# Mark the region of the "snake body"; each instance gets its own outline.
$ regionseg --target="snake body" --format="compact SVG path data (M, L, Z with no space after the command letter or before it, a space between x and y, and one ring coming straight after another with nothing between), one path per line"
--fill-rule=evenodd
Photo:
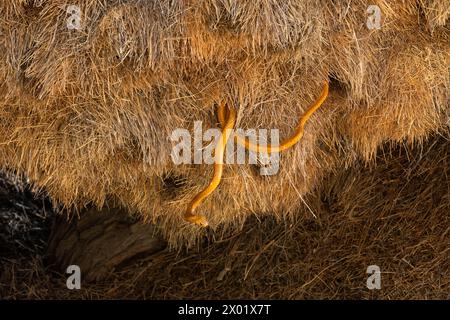
M209 185L205 189L195 196L188 206L187 210L184 217L187 221L204 227L209 226L205 216L194 214L195 209L199 206L201 202L217 188L221 180L223 169L223 158L226 145L231 135L236 119L236 111L232 108L227 110L227 118L223 125L220 139L215 149L215 154L214 175ZM219 113L225 113L225 103L221 103L219 106Z
M328 96L329 88L328 82L325 82L322 92L320 96L315 102L315 103L308 108L301 118L299 123L296 128L293 134L285 140L278 146L266 145L262 145L256 144L252 142L248 139L244 138L237 134L235 134L237 142L248 150L256 152L265 153L269 153L280 152L285 150L291 147L301 140L303 136L304 132L304 127L306 123L314 112L321 106ZM222 126L225 124L225 111L219 108L218 119Z
M232 133L236 119L236 112L234 108L228 108L223 101L218 108L218 119L222 127L221 137L215 149L215 155L214 174L210 183L205 189L195 196L188 206L184 218L190 222L204 227L208 226L208 222L205 216L193 214L194 212L204 199L212 193L219 186L223 172L223 159L226 145ZM234 133L234 135L238 143L247 149L255 152L266 153L281 152L291 147L302 139L304 132L304 126L314 112L321 106L328 96L329 88L328 82L325 82L321 95L306 111L302 116L293 134L282 142L279 146L265 145L264 146L253 143L248 139Z

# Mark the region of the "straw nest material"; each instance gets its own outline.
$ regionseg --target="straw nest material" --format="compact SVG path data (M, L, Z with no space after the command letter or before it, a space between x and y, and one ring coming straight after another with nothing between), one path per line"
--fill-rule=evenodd
M89 283L84 279L81 290L66 290L67 274L58 275L45 268L40 257L23 261L12 260L0 267L0 298L53 298L64 299L87 298L111 299L137 298L160 299L432 299L447 299L450 295L449 271L450 191L449 169L450 141L437 135L415 146L402 145L395 148L385 145L376 155L377 166L358 161L349 168L327 176L324 184L304 197L309 207L302 204L289 224L281 224L269 216L257 220L253 217L249 218L242 229L219 233L189 251L164 250L135 264L116 271L103 281ZM366 282L369 275L366 271L369 265L378 265L381 272L381 290L368 290Z
M187 204L209 181L212 168L207 165L174 165L170 156L173 145L169 138L176 128L193 129L194 121L203 121L204 129L218 126L214 107L223 100L238 110L237 128L279 128L282 139L292 131L302 113L319 94L324 80L330 81L330 97L308 123L303 141L281 155L280 173L271 177L261 177L253 165L227 165L220 188L198 209L205 212L213 227L242 225L248 216L270 214L287 221L298 212L306 194L320 185L325 175L352 165L359 159L371 162L382 142L419 142L434 132L447 133L450 120L448 108L450 43L448 28L449 5L443 1L344 1L336 2L311 0L267 1L208 0L199 2L182 0L144 1L30 1L14 0L0 3L0 165L6 169L25 173L37 189L45 189L54 202L70 208L79 208L91 203L101 207L107 202L117 203L147 219L158 223L172 244L177 245L196 239L201 232L199 228L188 225L181 219ZM382 12L381 29L372 31L366 27L368 5L378 4ZM67 12L68 5L80 6L81 29L71 30L66 26L72 14Z

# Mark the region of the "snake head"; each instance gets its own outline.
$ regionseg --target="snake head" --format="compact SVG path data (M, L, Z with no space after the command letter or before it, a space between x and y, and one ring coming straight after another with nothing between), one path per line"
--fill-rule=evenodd
M205 216L196 215L192 215L192 216L185 217L186 220L194 224L198 225L202 227L206 227L209 225L207 220Z

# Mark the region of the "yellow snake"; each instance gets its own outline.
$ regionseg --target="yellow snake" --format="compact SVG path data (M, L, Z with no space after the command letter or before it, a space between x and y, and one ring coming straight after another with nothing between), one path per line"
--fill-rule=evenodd
M187 210L184 217L187 221L204 227L208 226L208 222L205 216L194 214L195 209L200 205L202 201L216 189L220 183L223 171L223 159L225 148L236 120L236 112L234 108L227 108L223 101L218 108L218 119L222 127L221 137L215 149L215 157L214 174L210 183L205 189L195 196L188 206ZM248 150L264 153L280 152L289 148L296 144L303 137L304 127L306 123L314 112L321 106L328 96L329 88L328 82L325 82L321 95L306 111L301 118L299 123L296 128L295 132L278 146L274 146L270 145L264 146L252 143L249 139L244 138L235 133L235 137L240 145L244 146Z
M220 183L223 171L223 159L225 148L235 123L236 117L236 112L233 108L229 109L227 114L228 116L226 121L224 121L223 127L220 139L215 149L215 154L214 175L209 185L205 189L195 196L188 206L187 210L184 217L187 221L204 227L209 226L205 216L194 214L195 209L199 206L202 201L215 190ZM225 103L221 103L219 106L219 113L225 113Z
M291 147L301 140L303 136L304 132L304 127L306 123L313 113L321 106L328 96L329 88L328 82L325 82L322 92L320 96L313 105L308 108L301 118L299 123L296 128L295 132L278 146L274 146L270 145L262 146L261 145L252 143L249 139L245 139L237 134L235 134L237 140L240 145L245 146L246 149L251 151L263 153L281 152ZM225 121L225 111L219 108L218 119L222 126L224 125Z

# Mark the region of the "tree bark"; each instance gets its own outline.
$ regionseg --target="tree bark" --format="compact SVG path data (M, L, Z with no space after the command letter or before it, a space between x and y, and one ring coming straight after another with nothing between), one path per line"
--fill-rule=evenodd
M161 250L166 246L163 239L155 234L155 226L132 218L128 213L121 209L113 209L105 208L100 211L92 208L86 210L80 214L80 218L74 216L70 221L64 216L58 216L52 228L47 251L48 262L59 271L64 273L69 265L79 265L83 279L87 281L104 279L111 272L131 263L138 258L151 255Z

